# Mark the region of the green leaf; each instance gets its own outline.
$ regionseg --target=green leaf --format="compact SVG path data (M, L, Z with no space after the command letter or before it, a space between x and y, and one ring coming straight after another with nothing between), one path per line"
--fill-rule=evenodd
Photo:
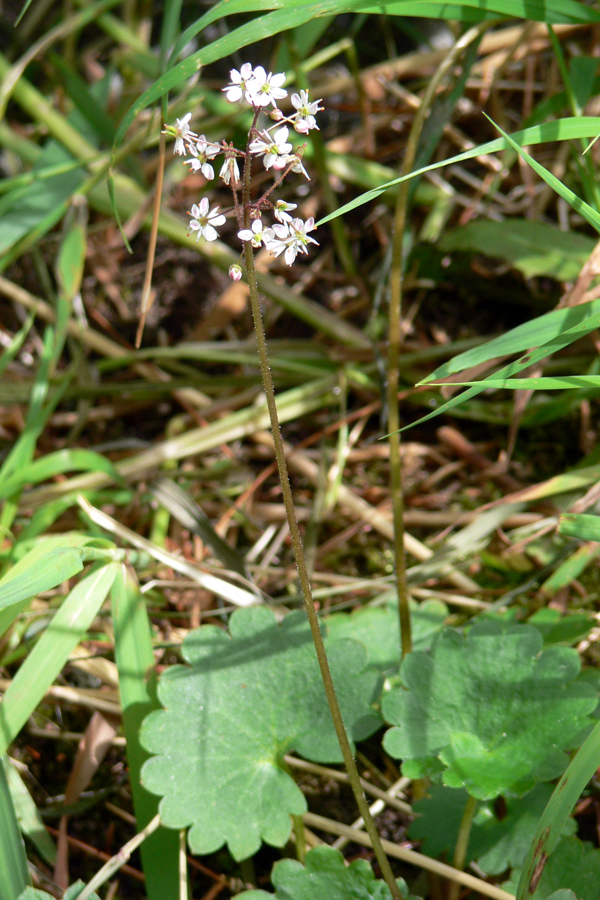
M53 896L41 890L29 887L19 896L18 900L54 900ZM82 881L79 881L69 887L63 896L63 900L75 900L81 893L85 886ZM89 900L99 900L98 895L94 892L89 895Z
M138 832L158 813L158 800L141 786L140 770L148 755L140 744L139 733L142 721L150 711L160 708L156 696L156 676L151 627L144 599L137 584L125 565L121 564L111 592L115 646L115 659L119 674L119 688L127 750L128 766ZM140 849L145 877L148 900L177 896L178 880L179 837L176 832L160 827L143 841Z
M0 580L0 636L4 633L34 595L56 587L82 571L84 563L87 559L97 557L99 547L115 548L110 541L75 532L43 537L28 551L26 545L16 544L12 555L24 554Z
M31 312L20 330L13 335L0 355L0 378L8 367L16 357L24 343L27 336L35 319L35 313Z
M587 514L565 514L560 517L558 530L560 534L588 541L600 542L600 516Z
M39 703L67 660L72 651L83 638L98 612L112 585L118 569L118 563L109 563L108 565L98 564L72 589L45 632L19 669L5 693L0 709L0 753L4 753Z
M387 733L383 743L392 756L405 760L403 771L410 777L420 777L436 763L442 765L445 783L453 787L463 786L475 797L488 800L508 791L522 795L540 780L549 780L561 773L567 760L563 751L576 745L597 703L596 690L577 679L581 665L576 650L556 645L542 650L542 634L531 626L478 621L466 637L447 628L432 645L431 654L413 652L405 659L400 672L404 687L393 689L383 700L383 713L388 722L398 725Z
M397 669L400 661L400 633L397 600L391 599L384 607L363 607L351 613L336 613L326 617L325 622L330 639L350 638L360 641L367 647L369 666L384 672ZM410 604L413 650L425 650L429 648L434 637L441 629L448 614L448 607L443 603L432 599L419 604L411 599Z
M450 230L438 242L441 250L469 250L504 260L528 278L543 275L562 281L576 280L583 265L591 253L596 243L593 238L574 232L564 232L554 225L511 217L509 228L506 221L500 222L482 219L462 227Z
M443 364L420 383L427 384L458 373L468 368L508 355L519 353L547 342L559 336L570 328L580 324L600 311L600 301L591 301L574 307L554 310L521 325L483 344L457 355L451 360Z
M555 849L560 838L564 823L570 815L579 796L600 765L600 721L585 740L558 783L538 823L536 831L523 868L516 893L517 900L522 900L533 893L540 868Z
M545 900L579 900L573 892L569 889L561 889L554 892Z
M510 145L529 166L563 199L593 227L600 232L600 213L579 197L550 172L546 169L532 157L513 139L508 135L488 116L484 113L489 120L504 137Z
M181 651L190 667L172 666L160 678L158 696L166 709L151 713L142 725L141 741L148 751L156 755L142 766L142 782L149 791L162 796L160 813L165 826L180 829L190 826L189 843L193 853L206 854L217 850L226 842L235 859L243 859L255 853L262 841L281 847L290 834L290 815L299 815L307 809L303 794L282 767L282 756L293 749L310 759L326 762L341 762L341 754L329 712L308 624L303 613L291 613L278 626L273 611L259 607L239 610L230 619L231 638L217 626L205 626L186 636ZM352 740L367 738L380 725L380 717L369 705L379 691L380 677L373 671L363 672L367 661L364 646L351 640L327 641L328 657L344 720Z
M544 645L563 643L568 644L575 644L587 636L596 623L594 618L585 613L577 613L562 615L558 610L545 607L529 617L528 624L535 626L542 634L544 641Z
M561 839L553 853L547 858L535 890L528 893L531 900L547 900L557 891L567 888L574 892L578 900L598 900L600 880L600 851L591 845L573 836ZM504 887L513 893L516 887L514 875L510 883Z
M539 338L530 345L535 348L489 377L489 381L496 380L502 380L537 363L589 333L600 324L600 316L596 313L582 323L569 328L543 344L539 345ZM420 424L456 406L463 404L468 400L485 390L488 386L488 379L484 378L475 385L438 407L435 411L424 416L412 425L406 426L403 430L416 424Z
M6 761L4 757L0 757L0 900L15 900L22 892L30 882L24 846L11 796L5 767L11 764Z
M392 894L384 881L377 880L369 863L362 859L355 860L347 866L341 853L332 847L320 846L310 850L306 857L305 866L296 860L286 859L278 861L273 867L272 882L276 890L275 894L259 890L246 891L236 896L245 900L314 900L324 898L331 900L390 900ZM408 889L403 879L396 879L402 896L408 898Z
M533 790L521 798L507 797L506 802L506 815L500 820L495 816L477 826L475 835L477 864L487 875L497 875L509 868L520 868L523 864L541 815L553 791L552 785L538 784ZM563 835L572 835L577 829L577 823L570 817L563 825Z
M533 837L539 818L551 795L553 788L545 784L539 784L523 797L507 797L501 819L496 815L492 803L480 804L473 818L467 853L467 862L475 861L484 872L491 875L499 874L508 869L522 866ZM412 839L421 840L421 851L431 857L439 857L443 853L453 854L469 793L464 790L433 784L428 789L429 796L414 803L413 808L418 817L409 827L409 835ZM565 824L564 834L573 834L577 827L576 822L570 817Z
M382 184L364 193L318 221L317 228L329 221L375 199L393 186L444 166L453 165L481 155L499 152L513 145L507 136L475 147L448 159L423 167L405 175ZM600 132L600 119L591 117L571 117L535 125L513 134L510 138L521 146L530 146L557 140L568 140L580 138L595 138ZM449 11L450 4L439 4Z
M433 782L427 789L427 795L413 803L413 811L417 817L410 825L408 831L410 838L421 842L420 849L426 855L433 858L439 857L443 854L453 854L468 797L468 793L463 789L450 788ZM470 862L475 858L473 849L474 837L478 820L482 813L488 816L492 815L490 804L479 805L473 819L466 862Z
M552 23L598 21L598 12L573 0L465 0L449 3L436 0L417 0L417 2L406 2L406 0L396 0L396 2L386 2L385 11L387 15L408 15L455 19L462 21L479 21L488 17L516 17ZM366 12L381 13L381 6L371 3L363 4L359 8Z
M0 498L10 497L14 493L22 488L26 484L36 484L60 473L77 470L105 473L118 484L123 485L124 481L115 467L108 459L97 452L80 448L69 449L65 448L45 455L18 470L4 481L0 487Z
M37 851L52 867L56 861L56 847L45 826L36 805L19 773L13 764L9 762L6 765L6 773L13 803L18 822L22 833L30 840Z
M499 378L491 376L485 380L485 389L532 390L579 390L587 388L594 389L590 396L595 396L600 386L600 376L594 375L582 375L566 376L546 376L522 378ZM483 382L479 381L457 381L452 383L458 385L479 385Z
M0 581L0 636L8 629L17 616L34 596L43 591L52 589L80 572L83 568L81 551L72 547L59 547L44 552L43 547L37 547L16 564Z

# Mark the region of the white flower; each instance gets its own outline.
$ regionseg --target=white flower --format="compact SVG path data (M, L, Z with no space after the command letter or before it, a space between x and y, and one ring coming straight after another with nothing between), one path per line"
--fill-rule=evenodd
M184 155L186 151L186 142L190 142L198 137L189 127L189 122L193 113L189 112L181 119L176 119L176 126L166 125L162 133L175 136L174 154L180 155Z
M189 164L192 170L196 171L200 170L206 179L210 180L214 179L214 170L209 161L219 154L221 150L220 146L207 141L204 135L200 135L198 141L194 144L189 144L189 150L193 155L193 159L185 160L185 164Z
M234 282L238 282L242 277L242 268L237 262L229 267L229 276Z
M290 231L288 223L284 224L275 224L271 227L264 230L263 235L263 241L265 246L273 256L277 257L286 249L287 241L290 237Z
M240 70L233 69L229 72L231 81L229 85L222 89L226 94L226 99L230 102L240 102L246 93L246 88L248 83L253 77L253 71L252 66L249 62L243 64ZM246 99L250 102L247 96Z
M310 102L308 96L308 91L302 90L298 93L292 94L291 101L297 112L293 118L293 127L298 133L307 134L310 130L315 129L319 130L315 118L316 113L324 109L319 106L320 100Z
M289 223L275 225L270 229L265 229L263 236L264 243L268 250L276 257L284 251L284 258L287 265L292 266L298 253L308 254L308 242L318 244L318 242L306 233L315 230L314 219L311 217L305 222L299 218L295 218Z
M289 163L294 163L291 167L290 171L297 173L303 173L307 180L311 180L306 170L303 165L301 157L297 154L286 157L285 162L286 167Z
M238 164L236 158L232 156L228 156L225 160L218 176L228 185L230 184L232 171L233 168L233 178L235 184L240 181L240 173Z
M252 222L251 229L244 229L238 232L238 238L244 242L251 241L253 247L259 247L264 239L262 219L257 218Z
M201 236L208 241L212 241L218 238L216 227L224 224L226 220L225 215L219 213L219 207L215 207L209 211L209 202L207 198L202 198L199 205L194 204L190 214L192 218L189 225L189 230L188 235L192 231L197 231L196 243Z
M252 78L247 84L246 99L252 105L256 107L268 106L270 102L275 108L277 105L277 100L285 98L288 92L281 87L286 78L285 73L274 74L270 73L267 75L265 70L262 66L258 66L254 70Z
M291 203L281 200L277 200L274 206L274 213L275 217L278 221L283 223L292 221L292 217L288 211L297 208L297 204Z
M284 126L276 131L273 137L266 131L261 132L259 138L251 142L249 146L250 152L257 155L262 155L264 165L267 170L272 167L276 169L280 169L284 168L289 158L288 153L292 148L292 144L287 141L289 129Z

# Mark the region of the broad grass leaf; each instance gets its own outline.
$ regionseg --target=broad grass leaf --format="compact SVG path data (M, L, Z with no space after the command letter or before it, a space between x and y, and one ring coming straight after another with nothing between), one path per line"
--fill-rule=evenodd
M451 787L464 787L475 797L488 800L509 791L522 795L538 782L558 777L568 762L564 751L577 745L598 702L596 689L578 678L581 663L575 649L555 645L544 649L541 633L532 626L477 622L466 636L446 628L433 643L431 653L413 652L403 662L400 674L404 687L393 689L382 701L385 720L397 726L386 733L383 744L391 755L404 760L403 771L411 777L420 777L436 766L442 767L444 782Z
M585 613L575 613L568 615L562 615L558 610L545 607L529 617L528 624L532 625L540 631L544 640L544 645L559 644L575 644L587 636L596 623L595 618Z
M272 882L276 890L274 894L259 890L246 891L236 896L242 900L314 900L324 898L331 900L391 900L391 893L384 881L377 880L369 863L363 859L355 860L347 866L343 856L338 850L327 846L320 846L308 851L304 865L295 860L285 859L278 861L273 867ZM408 889L403 879L396 879L402 896L408 898Z
M34 549L7 572L0 581L0 637L4 634L16 618L26 607L32 598L37 594L56 587L83 570L83 556L80 549L72 547L55 547L46 549L41 546Z
M585 322L589 317L594 316L600 311L600 301L592 301L574 307L554 310L521 325L481 345L457 355L439 367L420 383L427 384L458 373L464 370L504 356L516 354L545 343L556 338L569 329Z
M29 875L24 843L20 831L9 787L6 771L10 764L6 758L0 755L0 900L14 900L27 886L31 880Z
M283 755L293 749L309 759L334 763L342 759L329 712L308 624L302 612L288 615L279 626L272 611L260 607L238 610L230 619L231 638L217 626L204 626L185 637L181 653L190 666L171 666L159 681L158 696L165 709L151 713L143 723L140 741L153 756L142 768L142 782L148 790L163 797L159 810L165 826L179 829L190 826L189 845L194 853L210 854L226 843L236 860L253 855L263 841L281 847L290 835L290 815L306 811L306 799L282 766ZM328 657L346 727L352 740L364 739L380 726L380 718L370 705L380 689L380 676L372 670L364 672L367 660L365 648L356 641L327 641Z
M125 564L121 565L111 590L112 611L115 645L115 659L119 674L119 688L127 750L128 768L138 831L146 826L158 812L158 798L145 791L140 781L141 766L148 756L141 745L139 738L140 727L144 717L151 711L160 708L156 696L156 676L152 643L152 630L144 598L136 581ZM160 827L145 839L140 849L146 882L145 890L148 900L162 900L178 895L178 872L179 836L173 830Z
M541 143L582 138L596 138L600 130L600 120L596 117L569 117L534 125L515 133L506 139L502 138L482 144L449 158L415 170L405 175L380 184L340 207L336 211L325 216L316 223L317 228L334 218L343 215L361 205L375 199L386 192L389 188L433 170L458 163L478 156L502 151L511 146L510 140L514 139L521 146L530 146ZM444 4L447 8L450 4Z
M351 613L336 613L326 617L325 622L330 639L350 638L361 641L366 647L370 666L384 673L398 669L400 661L400 629L397 602L397 598L389 601L385 606L375 607L363 607ZM441 631L448 613L448 607L440 601L431 599L420 603L410 600L410 607L413 650L428 650L435 635Z
M600 325L600 317L597 313L582 323L569 328L550 340L540 345L539 339L530 344L536 348L530 351L501 369L493 375L483 379L473 386L439 406L436 410L423 417L416 422L400 430L412 427L416 424L420 424L453 408L460 405L485 390L488 386L488 381L499 381L532 366L589 333ZM431 383L429 378L421 383ZM568 312L574 312L573 307Z
M6 690L0 709L0 752L4 753L40 702L48 688L62 669L72 651L83 638L102 605L118 571L118 563L112 562L107 564L97 563L72 589L54 616L43 634L20 667Z
M8 759L5 766L6 776L15 812L22 834L28 838L42 858L53 867L56 861L56 847L44 824L34 801L28 789L16 768Z
M575 0L465 0L448 3L437 0L417 0L411 3L404 0L397 0L385 4L385 14L390 15L409 15L453 19L461 21L477 21L499 17L515 17L547 22L553 24L599 21L597 11L583 5ZM365 3L360 6L364 12L381 13L381 7L371 3Z
M79 471L103 472L109 475L111 479L122 486L125 484L117 469L107 458L97 452L80 448L64 449L49 453L21 467L0 484L0 498L10 497L26 484L36 484L68 471Z
M64 214L66 201L74 195L88 176L85 167L69 169L68 164L75 162L74 155L50 137L32 168L32 175L39 173L40 178L28 186L15 188L3 197L0 203L0 258L5 257L18 241L36 232L39 240L41 225L43 233L51 229L58 219ZM97 135L79 112L75 111L66 119L92 147L97 146ZM93 86L92 93L96 99L104 101L108 94L109 80L105 79ZM45 171L65 165L65 171L59 171L49 177L44 177ZM0 262L0 268L7 264Z
M560 534L588 541L600 541L600 516L588 514L577 514L567 513L560 517L558 530Z

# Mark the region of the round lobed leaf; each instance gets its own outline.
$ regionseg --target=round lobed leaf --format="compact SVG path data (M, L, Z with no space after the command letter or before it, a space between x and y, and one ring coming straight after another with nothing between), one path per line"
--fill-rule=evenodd
M251 890L238 895L235 900L290 900L315 900L320 897L329 900L391 900L391 893L385 882L376 879L373 871L367 860L359 859L347 866L341 853L332 847L320 846L313 849L307 854L304 866L296 860L286 859L277 862L273 868L272 881L277 893L273 894L260 890ZM409 900L407 887L403 879L397 879L401 894Z
M204 626L186 636L181 651L189 666L172 666L160 678L158 696L165 709L152 712L143 723L140 740L153 757L144 764L141 778L146 789L161 796L160 813L165 826L179 829L190 826L189 845L194 853L209 854L227 843L235 859L243 859L255 853L262 841L281 847L290 835L290 816L304 813L307 803L298 787L282 766L283 755L292 750L319 762L339 762L342 758L328 708L308 624L303 612L289 614L279 626L273 612L261 606L237 611L230 619L230 636L217 626ZM364 739L381 725L381 717L370 705L380 689L380 678L373 670L363 672L368 661L364 647L354 640L327 641L328 657L344 721L351 739Z
M395 726L384 737L384 745L391 755L404 760L403 773L416 778L442 768L444 781L450 787L464 787L475 797L488 800L508 791L522 795L539 781L550 780L561 773L567 760L564 751L578 745L598 700L595 688L578 677L581 663L575 649L555 645L542 650L542 636L532 626L481 621L474 625L466 636L447 628L433 643L431 653L415 652L408 656L400 669L403 686L392 690L383 700L384 717Z
M395 672L399 668L401 643L397 596L392 596L384 607L362 607L350 613L335 613L326 617L325 622L330 638L338 639L342 637L360 640L367 648L370 666L384 673ZM440 632L448 615L448 607L440 601L433 599L419 603L409 600L410 610L413 648L417 650L428 650L435 635Z

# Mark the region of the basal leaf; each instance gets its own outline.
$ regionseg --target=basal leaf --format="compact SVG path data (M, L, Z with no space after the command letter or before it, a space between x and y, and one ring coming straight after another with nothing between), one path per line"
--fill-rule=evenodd
M474 839L474 848L478 866L488 875L497 875L509 868L516 868L522 866L535 832L540 817L552 793L552 785L540 784L522 798L508 797L506 801L506 812L502 819L492 816L488 821L477 824ZM578 829L574 819L570 818L565 823L563 834L571 835Z
M284 844L290 833L290 815L306 811L305 798L282 766L283 755L293 749L310 759L331 763L342 759L329 712L309 628L303 613L289 614L279 626L270 610L260 607L238 610L230 619L231 637L216 626L204 626L189 634L183 642L182 653L189 666L171 666L160 678L158 696L165 709L151 713L142 724L141 741L149 752L156 755L143 765L142 782L149 791L162 796L160 813L165 826L179 829L190 826L189 843L193 852L207 854L227 843L236 860L246 858L258 850L262 840L278 847ZM353 740L364 739L380 725L380 718L370 705L378 693L381 678L372 670L364 672L367 660L365 648L353 640L327 641L328 657L346 727Z
M522 866L533 837L540 816L552 793L552 786L544 784L539 784L522 798L507 796L500 818L496 813L494 805L488 802L479 804L473 819L466 858L467 862L476 861L478 866L488 875L499 874L509 869ZM431 857L438 857L445 852L452 858L468 796L464 789L458 789L432 784L429 788L427 797L415 802L413 808L418 817L409 827L409 834L412 839L421 840L421 851ZM575 821L571 818L566 822L565 835L573 833L577 827Z
M566 893L566 889L572 890L579 900L598 900L600 880L600 851L587 842L583 842L574 836L562 839L546 860L534 892L528 893L532 900L558 900L555 892ZM514 874L509 884L504 886L507 890L515 892L516 886ZM561 896L560 900L567 900Z
M392 894L384 881L375 879L374 871L366 860L358 859L347 866L341 852L329 846L320 846L308 851L304 865L293 859L282 859L273 866L272 881L276 890L274 894L259 890L246 891L236 896L242 900L307 900L322 898L329 900L390 900ZM408 888L402 879L397 879L402 897L408 897Z
M433 783L427 788L427 796L413 802L413 810L417 818L409 825L408 834L412 840L421 841L420 848L425 855L435 858L448 853L448 858L452 858L469 793L462 789L455 789ZM467 864L475 858L472 847L476 823L482 811L479 807L474 815L466 860ZM484 816L492 815L490 805L486 804L483 811Z
M397 669L400 661L400 633L397 600L391 600L385 606L361 608L351 613L336 613L327 617L325 621L330 639L349 638L361 641L367 649L370 666L384 672ZM448 614L448 607L438 600L427 600L420 604L410 600L413 648L417 650L429 649L432 639L441 629Z
M569 889L562 889L552 893L546 900L579 900L573 892Z
M532 626L515 624L505 626L490 621L476 623L466 636L448 628L433 643L431 653L411 652L401 667L402 688L393 689L382 701L385 719L396 726L385 735L384 744L391 755L404 760L403 771L414 778L441 766L445 783L452 787L464 787L475 797L488 800L508 791L522 795L539 781L549 780L559 775L567 762L564 751L576 745L598 701L594 687L577 678L580 668L578 653L570 647L552 646L542 650L542 634Z

